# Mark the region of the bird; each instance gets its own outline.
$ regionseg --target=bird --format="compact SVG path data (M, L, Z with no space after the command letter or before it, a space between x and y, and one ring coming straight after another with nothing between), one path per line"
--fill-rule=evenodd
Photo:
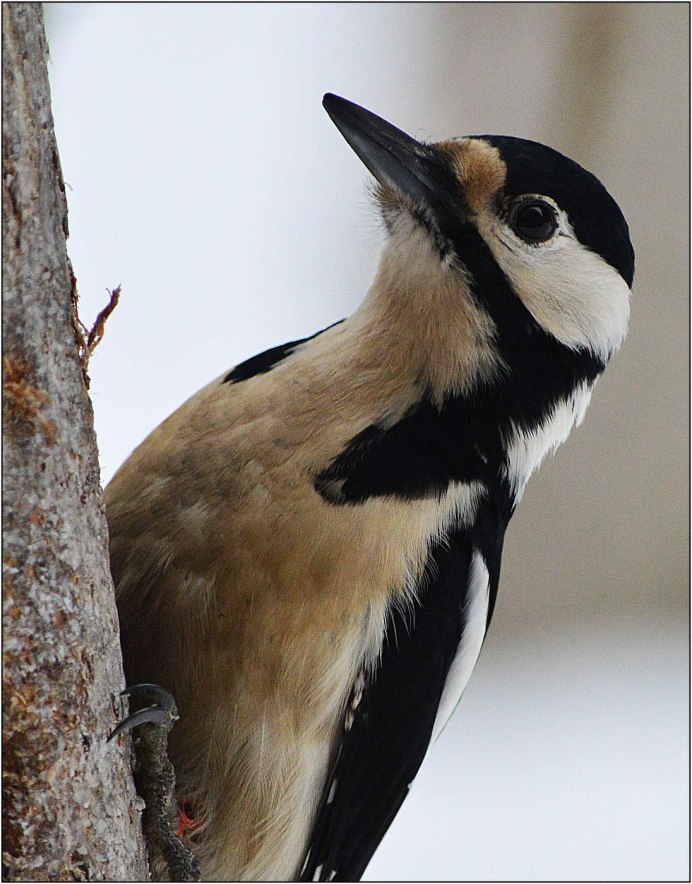
M427 752L454 711L476 664L496 603L505 531L532 474L582 420L596 381L626 336L635 257L626 220L614 199L595 176L553 148L520 137L487 135L422 142L350 100L328 93L322 101L326 112L372 177L372 196L382 221L383 243L374 280L354 314L308 337L273 347L227 371L189 399L137 447L106 488L106 510L127 683L152 682L174 694L181 718L170 734L170 750L187 827L183 838L199 859L203 880L359 880L405 798Z

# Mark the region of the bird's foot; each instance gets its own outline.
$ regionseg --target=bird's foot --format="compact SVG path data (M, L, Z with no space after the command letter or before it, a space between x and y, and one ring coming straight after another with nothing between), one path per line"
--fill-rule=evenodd
M204 819L200 818L199 805L198 801L191 797L178 797L177 801L178 813L178 821L177 834L180 839L186 835L192 837L202 832L206 827L206 823Z
M156 700L153 704L131 714L119 724L109 736L109 740L137 728L134 738L136 756L135 781L138 792L145 802L142 820L144 834L151 854L163 860L167 867L170 881L185 882L200 880L199 866L195 857L175 833L177 803L174 798L175 788L175 773L167 753L168 734L179 717L173 695L156 684L137 684L122 692L122 696L145 695Z

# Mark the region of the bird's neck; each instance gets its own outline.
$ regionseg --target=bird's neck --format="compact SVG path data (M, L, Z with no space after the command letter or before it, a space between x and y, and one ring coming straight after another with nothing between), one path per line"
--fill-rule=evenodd
M529 319L504 327L494 321L464 269L440 258L427 236L408 229L406 236L393 234L385 247L376 278L363 304L339 332L350 353L344 361L345 383L363 384L362 377L371 377L373 388L363 400L372 415L373 400L379 399L380 414L359 427L345 448L321 472L316 487L334 503L358 502L371 497L391 495L410 500L445 494L452 483L482 482L488 488L503 480L509 482L514 496L520 495L527 480L545 455L559 445L583 416L595 378L604 366L595 356L563 347ZM390 398L382 395L390 386L393 392Z
M365 350L373 348L380 358L397 364L402 375L413 377L416 383L425 387L435 401L442 402L451 395L466 394L498 374L498 353L495 345L496 327L488 312L480 306L471 289L471 281L462 269L441 258L426 232L409 220L405 229L392 231L384 247L375 279L363 303L348 322Z

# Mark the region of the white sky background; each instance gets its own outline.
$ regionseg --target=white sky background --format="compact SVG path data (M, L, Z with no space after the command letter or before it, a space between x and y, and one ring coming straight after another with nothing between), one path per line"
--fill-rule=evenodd
M631 339L600 385L584 427L533 483L510 532L495 623L464 702L433 751L368 873L368 878L667 880L687 877L687 743L684 501L676 487L685 471L684 403L686 336L686 284L665 278L666 299L648 298L686 248L684 235L646 240L647 230L664 231L684 189L650 181L653 156L672 169L665 145L676 137L666 115L681 102L670 86L668 44L683 23L674 19L618 20L626 55L608 54L607 64L569 72L571 38L598 47L598 39L560 5L490 4L209 5L57 4L46 7L54 114L70 212L69 250L78 280L82 318L88 325L107 300L105 289L122 283L122 297L89 368L104 485L136 444L187 397L233 364L270 346L311 333L352 312L366 291L377 261L378 226L365 194L366 172L321 108L322 93L332 91L363 104L420 138L492 132L536 138L574 155L605 179L631 221L640 264ZM592 70L598 87L584 119L578 95L594 91ZM665 441L639 429L665 426Z

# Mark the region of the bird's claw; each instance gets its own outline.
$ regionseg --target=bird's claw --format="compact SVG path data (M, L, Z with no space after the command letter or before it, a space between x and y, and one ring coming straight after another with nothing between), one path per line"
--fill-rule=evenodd
M110 734L108 738L109 742L117 736L126 733L143 724L152 724L156 725L168 720L171 724L179 719L174 697L170 692L158 685L149 683L143 683L130 686L121 692L120 696L130 696L145 694L155 699L155 703L128 715Z
M178 807L175 797L175 772L167 754L168 733L179 718L175 701L170 692L156 684L144 683L130 686L121 692L121 696L145 695L156 701L151 705L130 714L110 733L109 740L142 725L150 725L139 732L135 740L137 763L135 770L135 780L138 791L145 803L142 820L143 828L151 858L156 862L163 861L167 869L167 876L161 880L182 881L200 881L199 867L196 858L171 829L170 820L172 809Z

